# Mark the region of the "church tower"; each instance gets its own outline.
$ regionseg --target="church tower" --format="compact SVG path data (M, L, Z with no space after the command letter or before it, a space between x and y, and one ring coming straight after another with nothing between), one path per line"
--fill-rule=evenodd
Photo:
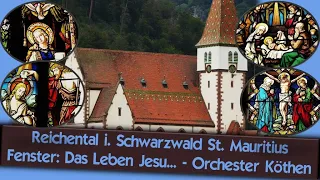
M208 16L203 34L197 45L197 70L199 73L201 92L211 117L216 125L216 132L224 134L226 133L232 121L238 121L242 128L245 124L244 116L241 110L240 96L246 82L247 60L241 54L236 46L235 35L235 29L238 22L234 0L213 0L211 8Z

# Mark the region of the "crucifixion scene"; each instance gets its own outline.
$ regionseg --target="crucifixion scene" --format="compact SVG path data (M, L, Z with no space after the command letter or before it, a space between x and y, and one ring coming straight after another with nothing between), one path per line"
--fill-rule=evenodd
M288 134L293 134L301 132L311 127L319 119L320 111L319 83L307 74L298 70L290 69L276 69L274 70L269 70L258 75L251 80L245 89L242 95L242 103L243 109L250 123L254 125L261 131L265 133L285 135Z
M8 14L3 21L1 25L1 42L5 50L14 58L22 62L28 62L45 60L43 61L59 61L66 58L74 49L76 45L78 36L77 27L72 16L65 10L60 7L53 4L42 2L32 2L19 6Z
M249 60L258 65L273 68L279 68L294 67L299 65L306 61L315 51L318 45L319 35L318 29L319 27L313 16L306 10L294 4L275 1L258 5L246 13L240 20L236 34L237 44L242 54Z

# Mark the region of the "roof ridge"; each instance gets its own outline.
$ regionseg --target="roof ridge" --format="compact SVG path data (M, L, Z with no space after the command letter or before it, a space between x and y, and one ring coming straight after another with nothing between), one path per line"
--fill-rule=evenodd
M219 24L219 31L218 42L221 43L222 39L222 33L221 35L222 29L223 26L220 24L224 22L221 22L217 24ZM222 11L223 6L222 8L223 5L221 0L219 0L220 2L220 8L218 9L219 13L218 13L220 17L219 19L221 20L223 18ZM218 0L214 0L212 1L216 1Z
M89 48L79 48L81 47L77 48L77 50L86 50L95 51L106 52L121 53L132 54L149 55L154 55L163 56L161 55L171 56L188 57L196 57L196 55L192 55L176 54L161 53L149 52L135 51L119 50L105 49Z

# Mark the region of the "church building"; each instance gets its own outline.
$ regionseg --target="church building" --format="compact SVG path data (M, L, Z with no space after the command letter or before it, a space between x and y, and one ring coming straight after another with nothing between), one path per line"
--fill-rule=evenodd
M66 65L75 71L83 81L86 89L86 95L83 107L72 123L65 125L69 126L103 129L168 132L191 133L206 133L231 134L245 127L245 118L241 110L240 95L246 83L246 76L248 69L247 61L241 54L236 46L235 35L235 27L238 22L234 0L214 0L211 7L203 34L200 40L196 45L197 49L197 56L140 52L120 51L99 49L77 48L73 54L66 60Z

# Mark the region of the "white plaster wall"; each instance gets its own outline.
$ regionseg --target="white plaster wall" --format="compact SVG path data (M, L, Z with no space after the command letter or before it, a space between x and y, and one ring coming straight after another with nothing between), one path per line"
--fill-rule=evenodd
M212 70L220 69L227 70L229 69L229 51L231 51L233 55L233 59L234 57L234 52L238 52L238 70L243 71L247 71L248 69L247 65L248 61L246 59L240 52L237 47L232 47L216 46L212 46L214 47L198 48L197 51L197 71L205 71L205 65L204 61L205 53L206 51L209 55L209 52L212 52L212 57L211 64Z
M223 76L222 81L222 92L223 90L222 97L223 101L222 102L222 123L223 123L221 132L225 134L228 129L230 124L233 120L237 120L240 123L242 123L244 118L241 108L240 98L242 91L244 83L242 79L243 78L242 73L236 73L233 79L231 73L227 72L223 72L222 75ZM231 108L231 103L233 103L233 111ZM233 81L233 87L231 87L231 81Z
M214 123L217 124L217 101L217 83L218 81L217 72L212 72L210 73L201 73L200 76L200 83L201 81L200 87L203 98L207 108L208 109L208 103L210 103L210 110L208 110L210 115L211 118ZM210 81L210 88L208 88L208 81Z
M184 129L186 133L192 133L192 126L180 126L164 125L152 125L151 124L150 129L152 132L156 132L160 127L164 129L165 132L179 132L180 129Z
M229 56L229 52L231 51L233 56L232 57L234 60L234 52L237 52L238 54L238 60L237 69L240 71L247 71L248 69L248 61L240 52L237 47L219 47L220 51L220 58L222 58L221 61L219 69L229 69L229 59L228 61Z
M134 124L134 129L135 131L137 127L141 127L143 130L144 131L150 131L150 125L144 124Z
M98 98L100 94L101 90L89 90L88 94L89 92L89 116L91 116L93 110Z
M200 133L201 130L205 130L207 134L215 134L216 132L216 128L210 127L193 127L193 133Z
M87 126L88 129L104 129L103 124L102 122L98 123L88 123Z
M119 84L115 95L112 101L112 103L108 111L107 120L107 128L110 129L115 129L119 126L120 126L125 130L132 130L133 128L133 119L132 114L127 101L126 97L125 97L123 89L121 85ZM120 106L122 110L121 115L122 116L118 116L118 109Z
M160 127L164 129L166 133L167 132L173 132L177 133L182 127L186 132L187 133L200 133L201 130L205 130L208 134L212 134L215 133L215 128L211 127L199 127L185 126L181 126L163 125L156 125L138 124L134 124L134 130L138 127L140 127L144 130L142 131L147 131L156 132Z
M218 69L220 65L220 51L219 47L208 47L204 48L198 48L197 51L197 71L205 71L205 62L204 60L206 51L208 55L207 57L209 58L209 52L213 53L212 54L211 59L211 68L214 69Z
M78 75L82 82L84 87L81 86L80 90L82 94L81 93L80 103L84 105L82 106L84 107L76 109L76 111L79 111L78 109L82 109L80 111L75 117L74 120L75 124L80 124L85 123L85 112L84 101L85 95L84 88L86 85L83 80L84 80L84 78L82 72L81 72L79 64L75 56L75 54L74 52L70 54L67 59L65 65L71 69Z

